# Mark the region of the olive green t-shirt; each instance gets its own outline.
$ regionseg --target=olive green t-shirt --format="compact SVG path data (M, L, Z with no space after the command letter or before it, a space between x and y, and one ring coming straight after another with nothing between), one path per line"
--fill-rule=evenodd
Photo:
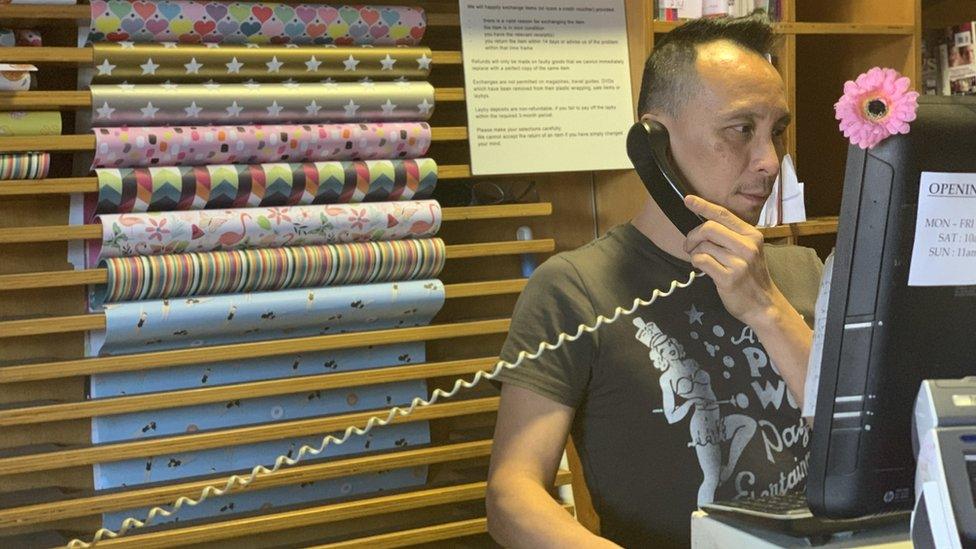
M571 429L594 505L601 519L601 535L626 547L689 546L691 513L702 503L804 489L807 471L809 433L792 396L753 331L726 311L711 278L701 277L691 285L581 337L499 376L498 380L525 388L577 410ZM536 270L517 303L501 358L511 362L521 350L535 351L540 341L554 341L560 332L575 333L579 324L592 325L599 314L611 317L616 306L631 307L635 297L648 299L654 289L667 290L673 280L686 281L694 267L664 252L629 223L614 228L604 236L580 248L553 256ZM810 325L823 265L813 250L802 247L765 245L765 254L772 279Z

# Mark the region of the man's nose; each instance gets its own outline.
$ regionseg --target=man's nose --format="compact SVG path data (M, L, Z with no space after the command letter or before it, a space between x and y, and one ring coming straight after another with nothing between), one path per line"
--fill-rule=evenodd
M780 168L780 157L778 148L774 139L770 138L766 138L758 141L754 151L753 162L753 166L756 171L768 177L773 178L777 176Z

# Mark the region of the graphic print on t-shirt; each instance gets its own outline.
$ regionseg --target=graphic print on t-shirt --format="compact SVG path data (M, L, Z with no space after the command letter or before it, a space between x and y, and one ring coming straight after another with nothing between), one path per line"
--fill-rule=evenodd
M688 420L689 438L688 447L694 449L702 474L697 500L698 506L715 500L717 489L730 481L734 484L721 492L728 497L738 498L783 493L799 486L806 477L808 458L798 459L792 450L805 450L810 435L803 421L783 425L781 414L778 421L771 415L784 407L798 408L784 382L749 327L744 327L739 335L728 334L720 324L714 324L709 331L704 322L705 313L693 305L686 313L690 329L684 344L676 337L666 333L656 324L635 316L636 339L647 347L651 365L659 375L662 408L652 410L673 426ZM758 462L754 458L738 469L743 452L750 445L760 445L757 456L765 456ZM686 352L685 345L700 346L704 354ZM709 360L705 366L693 358L693 353ZM788 458L788 468L784 472L783 461Z

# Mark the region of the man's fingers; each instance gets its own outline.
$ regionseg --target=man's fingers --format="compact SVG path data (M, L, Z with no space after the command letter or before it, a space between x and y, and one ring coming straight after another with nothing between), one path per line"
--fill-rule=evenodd
M694 267L702 271L714 280L719 280L730 272L710 255L706 253L698 253L691 256L691 262Z
M687 195L684 200L685 205L693 212L706 219L715 221L720 224L723 225L740 234L748 235L755 231L755 227L741 219L724 207L715 204L695 195Z
M721 266L730 271L740 266L745 262L727 249L720 247L709 241L705 241L696 246L691 252L692 256L699 254L707 254L716 260Z
M684 251L689 254L697 247L705 242L710 242L731 252L748 261L759 252L760 244L748 236L735 232L727 227L714 221L708 221L689 232L684 244Z

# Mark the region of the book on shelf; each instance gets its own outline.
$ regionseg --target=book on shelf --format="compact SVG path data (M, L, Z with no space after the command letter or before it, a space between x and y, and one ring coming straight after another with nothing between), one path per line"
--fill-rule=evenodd
M782 0L657 0L655 12L656 19L660 21L673 21L703 17L740 17L748 15L757 10L765 11L771 20L776 21L780 19Z
M922 77L921 88L926 94L949 95L976 95L976 22L966 22L925 34L922 43Z

